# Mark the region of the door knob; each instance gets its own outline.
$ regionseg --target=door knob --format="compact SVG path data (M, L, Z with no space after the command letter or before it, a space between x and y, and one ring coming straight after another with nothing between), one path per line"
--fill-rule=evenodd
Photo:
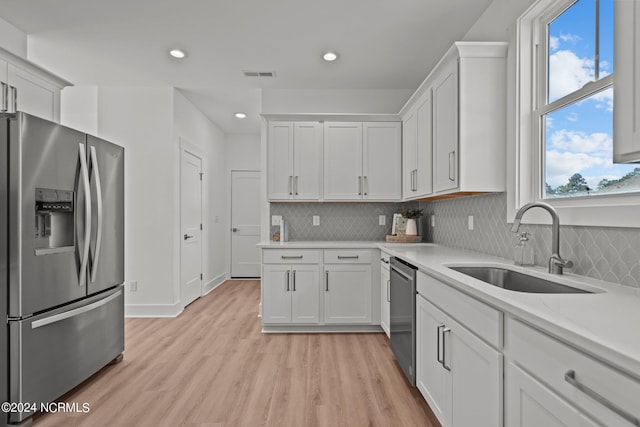
M187 235L189 234L184 234L184 240L187 240L194 237L195 236Z

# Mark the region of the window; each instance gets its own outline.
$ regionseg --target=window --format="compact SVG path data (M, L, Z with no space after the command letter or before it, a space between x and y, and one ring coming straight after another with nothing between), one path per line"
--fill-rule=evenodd
M538 107L534 113L534 119L540 123L540 133L538 137L543 147L541 196L545 199L632 192L640 190L640 169L632 165L613 164L613 56L614 52L613 27L614 0L576 0L559 14L553 12L549 19L542 20L539 32L538 49L544 56L539 62L538 72L540 81Z
M564 224L610 226L640 226L640 220L636 219L640 196L640 168L638 164L613 164L614 64L614 8L615 0L539 0L518 20L517 61L516 137L514 178L511 184L509 213L510 219L517 208L528 202L543 200L558 208Z

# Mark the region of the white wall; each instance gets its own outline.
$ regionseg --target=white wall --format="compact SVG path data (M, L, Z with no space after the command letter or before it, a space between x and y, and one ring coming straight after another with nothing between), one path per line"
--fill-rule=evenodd
M0 47L1 47L14 54L23 58L27 58L27 35L16 27L1 18L0 19Z
M229 183L226 165L226 146L224 133L213 123L209 120L186 98L179 91L175 91L174 106L174 139L176 143L176 168L180 168L180 140L186 140L190 144L196 147L198 152L203 156L203 204L204 208L203 221L204 236L203 255L203 282L206 293L224 281L228 276L228 262L229 254L227 242L228 238L228 209L222 201L226 200L227 190ZM175 205L175 214L178 219L180 215L179 203ZM176 235L181 235L178 227ZM178 254L181 247L178 242ZM181 226L178 220L176 227Z
M63 89L61 93L61 124L68 126L81 131L95 135L98 135L98 86L70 86Z

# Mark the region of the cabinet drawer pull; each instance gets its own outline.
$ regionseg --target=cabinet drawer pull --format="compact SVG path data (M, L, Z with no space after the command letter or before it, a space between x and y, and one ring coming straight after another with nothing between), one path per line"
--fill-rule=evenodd
M355 255L357 256L342 256L338 255L337 257L339 260L344 259L359 259L359 256Z
M381 258L381 261L386 264L389 264L389 261L383 258Z
M282 259L303 259L303 255L295 256L286 256L282 255L281 258Z
M621 408L598 393L580 382L576 378L575 370L569 370L564 374L565 381L580 391L586 394L609 409L636 426L640 426L640 420L632 414Z

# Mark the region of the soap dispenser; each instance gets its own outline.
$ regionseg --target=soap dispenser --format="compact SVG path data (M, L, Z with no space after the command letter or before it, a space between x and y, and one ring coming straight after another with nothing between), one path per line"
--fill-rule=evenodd
M535 265L534 254L533 247L529 243L530 233L526 232L519 233L519 240L518 244L514 247L514 260L516 265L525 266L531 266Z

